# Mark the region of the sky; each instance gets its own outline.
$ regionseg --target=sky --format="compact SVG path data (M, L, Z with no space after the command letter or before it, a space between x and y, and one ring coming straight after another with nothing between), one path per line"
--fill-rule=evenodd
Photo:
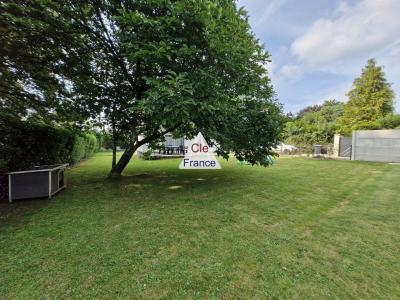
M348 100L346 94L351 88L354 79L360 75L369 58L376 58L378 65L384 66L384 72L396 95L395 110L400 113L400 0L242 0L238 0L238 6L243 7L248 11L250 24L255 35L264 45L266 50L270 53L272 62L268 66L269 73L279 100L284 106L285 112L295 113L308 105L319 104L325 100L334 99L344 102Z

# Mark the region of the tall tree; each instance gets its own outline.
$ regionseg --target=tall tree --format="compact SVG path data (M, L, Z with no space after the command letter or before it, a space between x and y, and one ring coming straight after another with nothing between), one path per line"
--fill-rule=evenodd
M348 93L349 101L345 104L343 114L338 123L339 125L339 131L344 134L351 134L351 131L355 129L368 129L374 126L374 122L387 116L393 113L394 109L394 93L386 79L382 67L377 65L375 59L370 59L365 67L363 68L361 76L355 79L354 81L352 90Z
M46 120L55 116L54 109L59 108L58 104L70 96L66 87L67 83L62 73L65 64L77 66L81 65L83 70L89 60L89 55L85 49L81 47L85 42L84 36L78 35L79 31L76 26L62 18L57 18L58 14L48 6L44 5L45 1L6 1L0 0L0 93L1 113L10 115L14 117L25 117L30 114L36 113Z
M95 119L99 117L117 133L128 137L125 151L119 161L113 163L111 175L118 176L123 171L137 148L146 143L161 141L166 133L191 136L200 131L218 146L218 153L226 157L232 151L238 158L266 165L265 156L273 153L272 149L279 139L282 126L282 111L276 100L265 65L269 60L269 56L251 32L245 10L236 8L236 0L151 0L99 1L12 0L0 2L1 17L0 21L6 33L2 40L7 46L1 66L10 82L29 96L37 97L39 103L44 103L46 113ZM5 87L0 95L2 99L10 100ZM33 43L24 49L23 45L33 39ZM31 83L36 89L29 88L25 82ZM18 46L17 56L12 50ZM43 76L35 76L40 69Z

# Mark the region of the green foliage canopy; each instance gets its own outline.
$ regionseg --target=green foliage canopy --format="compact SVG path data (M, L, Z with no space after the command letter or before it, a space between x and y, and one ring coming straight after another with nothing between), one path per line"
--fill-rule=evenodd
M309 151L311 151L312 146L316 144L325 144L332 143L336 128L336 121L342 114L344 103L334 100L324 101L323 105L316 105L308 107L300 111L296 118L285 123L285 142L304 148Z
M18 110L14 107L17 102L20 116L31 109L50 115L65 116L66 120L98 119L128 138L125 152L111 173L120 174L137 148L144 143L162 140L165 133L192 136L200 131L211 141L215 141L221 155L227 157L231 150L238 157L254 163L267 164L264 159L279 140L282 123L281 106L277 103L265 66L270 57L251 32L245 10L237 8L234 0L188 0L64 1L39 0L19 1L1 1L1 12L0 23L3 29L0 81L4 83L0 90L0 97L10 111ZM10 86L16 91L11 96L8 92ZM21 100L22 95L30 101Z
M321 105L313 105L300 110L296 117L287 121L285 125L285 142L310 150L312 145L317 144L325 144L332 143L334 133L340 133L346 135L351 135L352 130L367 129L391 129L400 127L400 115L393 114L394 93L386 79L381 67L376 65L376 61L370 58L360 77L355 79L352 90L348 93L349 101L345 104L335 101L327 101Z
M339 133L350 135L352 130L363 129L378 129L379 125L379 120L386 118L394 113L394 93L386 79L381 66L377 66L375 59L370 59L365 67L362 71L361 76L355 79L354 81L352 90L348 94L349 99L344 108L343 115L338 122L339 128Z

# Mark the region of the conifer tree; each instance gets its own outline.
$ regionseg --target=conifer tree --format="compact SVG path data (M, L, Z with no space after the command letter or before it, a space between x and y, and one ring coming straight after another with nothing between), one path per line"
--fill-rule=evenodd
M351 134L351 130L362 129L369 129L376 128L375 123L379 120L393 114L394 108L394 93L386 79L382 67L377 65L375 59L370 59L362 71L362 75L354 80L354 81L352 90L347 94L349 100L345 105L343 114L339 121L339 131L343 134Z

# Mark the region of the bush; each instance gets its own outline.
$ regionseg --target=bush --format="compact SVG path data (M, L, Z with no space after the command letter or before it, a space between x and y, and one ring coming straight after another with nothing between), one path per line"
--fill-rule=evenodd
M0 121L0 199L7 199L8 188L6 172L24 169L36 165L42 165L62 163L67 163L74 164L85 158L90 157L94 152L98 150L99 144L94 134L78 134L63 128L14 119L1 116Z
M71 161L72 163L76 163L85 158L85 152L86 154L85 145L85 140L83 136L79 136L79 135L74 137L74 141L73 146L71 153Z
M152 156L153 151L150 147L149 149L144 152L143 151L142 158L145 160L152 160L153 157Z
M86 134L84 135L85 143L85 154L84 158L87 158L93 155L93 153L99 150L99 144L97 139L95 135L93 134Z
M400 128L400 116L399 114L395 115L391 114L380 120L379 121L381 128L385 129L389 129Z
M76 163L85 158L88 158L93 155L93 153L99 150L98 144L99 146L99 144L95 135L93 134L86 134L82 135L75 135L74 140L73 147L71 153L71 161L72 163Z
M63 163L69 163L73 164L83 159L91 156L98 148L97 137L93 134L78 134L63 128L14 119L9 118L5 118L0 121L0 155L1 159L0 164L0 169L8 171L18 170L37 165L41 165Z

